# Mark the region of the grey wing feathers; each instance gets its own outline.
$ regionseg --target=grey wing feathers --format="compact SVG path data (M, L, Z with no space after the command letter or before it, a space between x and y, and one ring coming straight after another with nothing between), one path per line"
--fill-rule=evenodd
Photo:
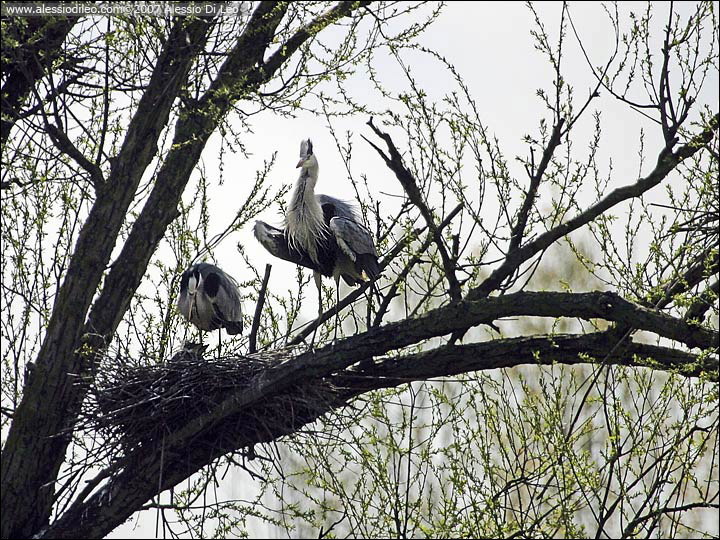
M359 223L350 219L339 217L335 217L330 220L329 227L333 233L340 248L355 264L356 271L360 273L364 272L371 280L375 280L380 276L381 270L378 263L378 255L370 231L365 227ZM347 277L343 276L348 283L352 285L353 283L348 281Z
M256 238L265 249L274 256L315 270L316 266L305 252L289 248L287 235L285 231L261 221L256 221L254 228L254 234Z
M367 228L352 220L340 217L335 217L330 220L329 226L335 236L339 246L352 260L356 259L358 255L369 254L377 256L377 252L372 239L371 233Z
M371 280L377 279L380 274L380 268L378 262L377 252L373 242L371 233L366 227L352 220L340 217L335 217L330 220L329 227L334 234L339 247L355 264L356 269L360 274L364 271Z
M316 197L320 205L330 204L334 206L334 215L338 217L346 218L358 223L361 221L355 206L347 202L328 195L320 194L316 196Z
M219 274L220 280L220 284L217 295L214 300L214 308L217 315L221 318L228 333L232 335L242 332L242 303L237 284L232 278L223 272Z
M224 307L223 312L227 320L232 321L237 321L242 319L241 302L241 298L239 293L237 284L226 274L222 274L217 299L217 304Z

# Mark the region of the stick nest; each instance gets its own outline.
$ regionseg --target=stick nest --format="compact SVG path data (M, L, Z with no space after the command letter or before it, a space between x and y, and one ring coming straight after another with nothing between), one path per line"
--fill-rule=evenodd
M139 365L135 362L105 358L88 393L82 417L85 427L99 431L110 446L121 446L126 456L131 450L155 448L164 438L178 431L196 418L211 415L225 399L250 385L255 376L282 359L287 359L288 351L284 351L284 355L259 354L218 358L204 357L196 350L184 349L163 365ZM293 386L278 394L263 400L215 423L209 421L202 433L203 439L216 448L223 447L230 451L259 442L264 442L286 433L291 433L329 410L329 402L337 402L339 391L321 380Z

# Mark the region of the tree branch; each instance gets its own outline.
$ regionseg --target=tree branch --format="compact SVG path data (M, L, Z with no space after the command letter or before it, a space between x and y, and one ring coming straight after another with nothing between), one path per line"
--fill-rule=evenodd
M411 270L422 258L425 252L433 241L433 235L429 234L421 246L417 249L416 253L399 274L398 274L388 292L384 295L384 299L379 307L372 325L374 327L379 326L385 314L389 308L390 303L396 295L399 283L403 282ZM462 203L450 212L439 226L441 232L463 208Z
M643 367L659 370L676 372L686 377L698 377L706 374L712 382L718 381L718 357L705 357L669 348L650 345L631 341L616 349L603 332L581 335L562 335L534 336L502 339L478 343L445 346L429 351L396 357L389 357L370 364L361 364L346 371L333 381L338 386L350 388L354 396L357 392L397 386L409 382L457 375L476 371L507 368L522 365L578 365L592 363L588 358L601 360L607 357L603 364Z
M82 153L72 142L64 131L51 123L47 122L45 126L46 130L59 150L71 157L76 163L90 175L90 179L96 191L100 191L105 183L104 176L99 166L88 159Z
M686 321L696 320L701 322L706 312L713 304L713 300L717 306L718 295L720 292L720 282L716 280L698 296L694 300L686 312L683 318Z
M30 19L14 18L4 19L3 34L7 33L3 42L3 73L5 81L2 87L1 111L2 115L0 139L4 147L11 130L17 119L21 117L21 105L31 93L37 83L48 71L53 69L53 64L63 53L62 46L67 36L80 17L68 17L46 18L35 17ZM19 45L11 49L4 46L13 40Z
M259 328L262 311L265 301L266 292L272 266L271 264L266 264L265 272L258 298L252 324L251 330L249 336L249 352L253 353L257 351L256 343L257 341L257 333Z
M455 272L457 262L450 257L439 229L435 223L431 211L426 204L418 187L416 180L405 166L399 153L390 136L378 129L371 118L367 123L375 133L379 137L385 141L390 153L390 158L379 148L365 137L363 137L378 153L382 157L386 164L395 174L409 199L420 211L431 233L440 254L449 288L449 295L453 301L458 301L461 297L461 288Z
M263 66L263 71L267 74L272 74L289 58L298 50L300 46L324 28L351 14L360 8L368 5L372 2L365 0L360 1L345 1L339 2L332 8L319 16L311 22L296 31L294 35L290 38L270 56Z
M661 182L679 163L693 155L711 140L718 127L718 113L712 117L707 127L689 142L681 147L674 153L666 148L661 151L655 169L646 177L633 184L616 189L594 205L570 220L543 234L533 241L518 249L509 253L502 265L478 286L467 293L467 299L472 300L485 297L495 290L526 261L539 252L547 248L557 240L595 219L609 209L623 201L631 198L638 197Z
M560 143L564 119L561 118L553 128L551 137L544 151L541 161L536 170L532 172L530 184L524 200L523 205L518 214L517 222L511 233L511 238L509 247L509 251L513 251L518 248L523 237L529 214L536 197L538 188L555 150Z
M326 377L359 362L430 339L508 316L526 315L531 316L600 318L634 326L689 345L710 349L717 347L719 333L696 327L658 311L647 309L622 299L618 294L607 292L581 293L535 292L521 292L472 302L463 301L432 310L420 317L392 323L348 338L315 351L309 351L294 357L286 352L288 360L270 366L247 388L239 390L222 401L212 413L212 423L221 423L238 409L282 391L302 380ZM207 426L208 418L198 418L165 440L169 448L177 442L199 436Z
M705 357L667 348L631 342L617 349L599 333L579 336L567 335L522 337L465 345L449 345L430 351L383 359L374 364L371 357L360 357L358 366L332 374L330 370L324 370L326 378L319 371L293 370L293 365L310 355L294 358L291 350L277 351L266 357L272 364L248 383L248 387L235 390L212 411L193 420L166 439L162 449L145 447L129 454L116 475L85 501L81 500L39 536L43 538L102 537L129 516L133 509L139 507L162 491L173 486L225 453L255 444L271 441L300 429L320 416L343 406L350 400L370 390L397 386L413 381L526 364L552 365L558 363L573 365L589 362L588 356L605 359L612 364L678 371L685 376L698 376L708 372L712 380L717 380L718 358ZM298 412L284 424L267 424L257 430L238 429L234 431L227 427L257 422L258 406L264 409L279 400L285 400L285 406ZM325 391L327 397L307 408L306 397L300 389L303 385ZM278 385L280 373L290 371L297 373L290 380ZM160 451L164 452L164 466L158 456ZM267 393L260 390L269 384L271 388Z
M622 538L628 538L636 535L636 527L645 521L667 514L679 512L684 512L688 510L701 508L708 509L714 508L716 509L720 509L720 503L702 502L690 503L675 507L664 507L637 517L628 524L623 531Z

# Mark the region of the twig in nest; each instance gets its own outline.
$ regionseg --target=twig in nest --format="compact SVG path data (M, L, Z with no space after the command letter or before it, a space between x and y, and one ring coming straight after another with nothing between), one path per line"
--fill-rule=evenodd
M264 306L267 287L269 280L272 265L266 264L264 277L257 302L250 334L249 337L249 352L254 354L257 350L256 344L257 338L257 334L259 327L262 310Z

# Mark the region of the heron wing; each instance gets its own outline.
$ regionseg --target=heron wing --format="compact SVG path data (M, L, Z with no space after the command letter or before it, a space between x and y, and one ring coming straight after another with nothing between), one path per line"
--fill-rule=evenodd
M204 289L212 308L212 325L216 327L225 327L229 334L241 333L242 328L242 304L238 286L233 278L215 266L208 267L204 279Z
M234 279L224 272L219 274L220 284L215 302L215 306L219 308L226 321L233 322L242 321L242 303L237 284Z
M356 207L350 203L325 194L320 194L315 197L322 208L330 204L333 207L331 213L333 217L340 217L352 220L357 223L361 222ZM323 208L326 214L325 208Z
M373 242L371 233L366 227L350 219L339 217L335 217L330 220L329 227L334 234L340 249L354 261L356 260L358 256L368 254L377 257L377 252Z
M317 266L304 251L296 249L289 249L287 234L285 230L273 226L261 221L256 221L254 228L254 234L256 238L267 251L274 256L279 258L311 269L316 270Z

